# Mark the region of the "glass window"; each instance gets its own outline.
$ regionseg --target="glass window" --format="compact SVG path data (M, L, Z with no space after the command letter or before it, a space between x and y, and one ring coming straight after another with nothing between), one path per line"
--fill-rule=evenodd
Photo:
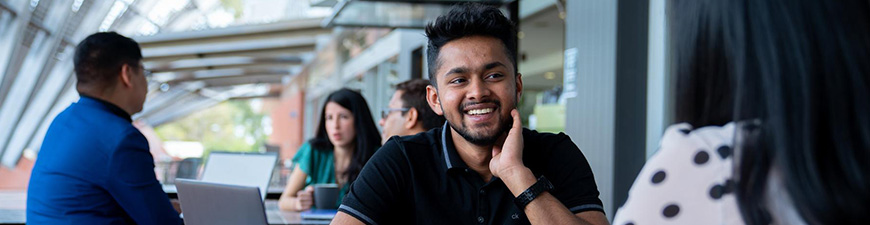
M563 132L565 127L565 106L559 101L563 88L563 66L565 51L565 28L564 21L555 6L521 19L518 35L519 45L517 64L519 71L523 75L524 93L518 107L523 119L523 124L532 129L536 129L543 132Z

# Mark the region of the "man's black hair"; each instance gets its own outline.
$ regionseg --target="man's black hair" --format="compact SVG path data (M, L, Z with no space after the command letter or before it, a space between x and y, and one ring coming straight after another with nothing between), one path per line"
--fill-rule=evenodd
M440 49L449 42L456 39L472 36L484 36L493 37L501 40L505 48L505 52L509 57L514 68L514 73L517 74L516 45L517 41L516 36L516 30L514 25L499 9L492 6L475 3L467 3L453 6L448 13L440 16L433 22L428 24L424 30L429 40L427 52L429 71L429 79L433 86L436 86L436 72L441 63L438 59L440 53Z
M115 83L121 69L124 64L137 69L142 58L141 49L138 43L129 38L113 32L101 32L90 35L86 38L77 46L73 61L77 80L77 86L80 91L84 88L99 91Z
M435 113L428 104L426 97L427 87L430 83L426 80L417 78L397 84L396 89L398 91L402 91L401 99L403 103L402 108L415 108L418 113L417 120L422 122L423 128L425 130L429 130L440 126L444 124L445 118ZM407 111L402 113L403 115L407 113Z

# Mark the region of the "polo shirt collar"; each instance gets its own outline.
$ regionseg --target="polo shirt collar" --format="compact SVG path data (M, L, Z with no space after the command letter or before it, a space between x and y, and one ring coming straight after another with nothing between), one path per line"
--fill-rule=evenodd
M441 137L441 149L444 157L445 169L444 171L445 173L453 169L467 169L469 168L465 162L460 158L450 135L450 127L446 121L442 128Z

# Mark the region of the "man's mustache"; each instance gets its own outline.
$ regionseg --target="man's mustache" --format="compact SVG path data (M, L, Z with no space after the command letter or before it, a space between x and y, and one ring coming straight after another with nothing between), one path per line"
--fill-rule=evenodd
M472 102L467 102L460 105L460 111L466 111L466 107L467 108L474 105L480 104L491 103L497 106L497 107L501 107L500 101L493 99L489 99L487 100Z

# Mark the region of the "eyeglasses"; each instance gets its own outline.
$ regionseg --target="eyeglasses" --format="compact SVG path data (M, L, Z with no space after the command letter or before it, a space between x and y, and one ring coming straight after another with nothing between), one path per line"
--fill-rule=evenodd
M146 79L147 84L148 83L151 83L153 73L152 71L147 69L143 69L143 75Z
M395 111L406 112L410 110L410 108L385 108L381 110L381 118L384 119L388 117L390 113L394 112Z

